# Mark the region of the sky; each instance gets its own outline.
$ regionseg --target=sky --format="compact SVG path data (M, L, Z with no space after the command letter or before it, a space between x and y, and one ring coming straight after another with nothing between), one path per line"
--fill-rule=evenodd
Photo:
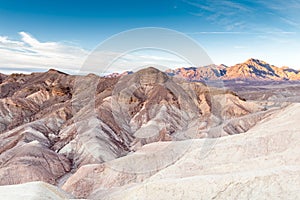
M71 73L76 73L80 69L90 53L100 44L114 35L131 29L147 27L158 27L170 29L183 33L197 42L204 49L215 64L225 64L230 66L244 61L250 58L257 58L280 67L285 65L300 70L300 0L239 0L148 0L54 0L50 1L32 0L23 1L11 0L0 0L0 72L5 73L41 71L54 68ZM154 63L168 65L168 67L181 67L186 63L172 55L167 55L161 52L143 51L128 55L126 66L134 63L138 65L141 59L146 63Z

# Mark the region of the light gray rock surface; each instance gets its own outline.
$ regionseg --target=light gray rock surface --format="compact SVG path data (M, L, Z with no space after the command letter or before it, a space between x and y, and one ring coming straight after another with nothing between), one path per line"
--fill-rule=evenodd
M79 169L63 186L65 190L78 196L83 195L93 199L185 199L298 199L300 195L300 158L299 154L300 148L300 125L297 121L300 117L300 104L295 104L288 107L281 112L261 122L244 134L212 139L197 139L175 142L161 142L145 145L138 151L125 157L99 165L86 165ZM183 154L173 157L179 152ZM185 147L185 152L180 151ZM169 164L163 166L164 162Z
M66 193L60 189L52 185L42 182L31 182L27 183L15 185L0 186L0 195L1 200L61 200L72 199L72 196Z

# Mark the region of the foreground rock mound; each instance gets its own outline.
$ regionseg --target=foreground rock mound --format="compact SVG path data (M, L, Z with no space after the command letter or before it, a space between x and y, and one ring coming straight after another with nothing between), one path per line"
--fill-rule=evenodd
M1 176L0 184L3 185L16 184L21 183L25 181L42 181L47 182L52 184L56 184L56 180L60 177L66 173L70 171L71 166L70 161L63 156L52 151L46 147L42 145L37 141L33 141L16 147L5 153L0 155L1 166L0 171L0 178Z
M42 182L32 182L30 183L20 184L18 185L0 186L0 190L1 198L3 200L22 200L26 199L35 200L63 200L70 199L73 197L70 195L58 188L49 184Z
M300 195L299 191L300 183L300 159L298 155L300 138L299 132L300 126L297 121L300 116L300 104L293 104L271 118L266 119L244 134L214 139L196 139L183 141L154 143L143 146L139 151L114 161L98 165L87 165L82 167L72 176L68 180L63 187L67 191L79 197L87 197L93 199L179 199L298 199ZM167 165L160 164L168 159L174 160ZM185 152L179 151L185 147ZM180 156L174 156L181 152Z

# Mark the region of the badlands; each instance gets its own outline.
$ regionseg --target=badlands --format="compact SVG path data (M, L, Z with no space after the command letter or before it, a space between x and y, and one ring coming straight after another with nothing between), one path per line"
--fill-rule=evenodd
M53 69L43 73L0 75L0 199L157 199L300 199L300 158L297 154L300 150L300 125L298 121L300 114L298 72L272 66L257 60L250 60L235 67L245 75L238 77L232 75L234 69L227 69L217 78L205 79L200 75L197 80L188 78L180 73L162 72L152 67L120 76L100 77L94 74L83 76L68 75ZM272 69L274 73L261 72Z

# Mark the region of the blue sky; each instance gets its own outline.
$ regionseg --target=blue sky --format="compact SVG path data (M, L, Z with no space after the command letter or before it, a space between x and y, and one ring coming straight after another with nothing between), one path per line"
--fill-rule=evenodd
M258 58L279 66L286 65L300 69L300 22L300 0L273 0L268 1L260 0L243 0L239 1L227 0L154 0L150 1L144 0L85 0L60 0L44 1L30 0L24 1L8 0L0 0L0 51L2 55L1 68L7 71L19 71L22 67L26 72L30 66L32 71L44 68L48 66L69 70L73 67L80 65L83 61L86 55L102 41L115 34L132 28L149 27L162 27L172 29L186 34L199 42L216 64L223 63L229 65L242 62L251 57ZM36 58L40 55L51 59Z

